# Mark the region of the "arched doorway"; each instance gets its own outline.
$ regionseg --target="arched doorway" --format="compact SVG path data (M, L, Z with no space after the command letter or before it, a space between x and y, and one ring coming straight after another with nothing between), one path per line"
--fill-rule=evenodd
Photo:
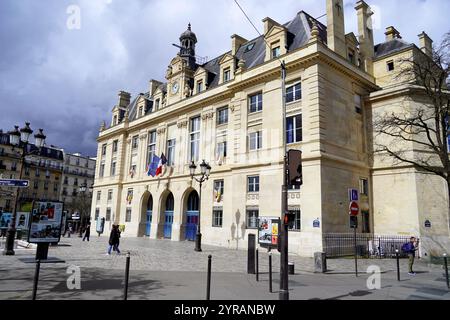
M172 193L171 193L167 196L166 200L165 209L164 230L164 238L171 239L172 235L173 216L174 214L174 198Z
M146 211L146 217L145 224L146 222L145 229L145 235L149 237L151 232L152 216L153 201L153 197L150 195L147 202Z
M197 232L197 228L199 216L199 196L197 191L193 190L189 195L187 201L186 220L185 239L190 241L194 241Z

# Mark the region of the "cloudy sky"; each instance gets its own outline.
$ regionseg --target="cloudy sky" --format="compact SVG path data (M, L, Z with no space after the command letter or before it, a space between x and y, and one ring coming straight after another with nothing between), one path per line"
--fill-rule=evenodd
M148 81L152 79L163 80L167 65L177 52L171 43L178 43L178 38L190 22L198 38L197 55L213 58L231 49L231 34L236 33L250 40L258 35L246 20L233 0L27 0L0 0L0 129L9 130L16 124L22 125L25 120L30 121L33 129L44 128L48 143L62 147L71 152L80 152L90 155L96 155L96 139L101 121L110 121L112 108L116 104L118 90L126 90L134 95L148 91ZM448 17L450 10L450 0L368 0L375 12L374 24L377 43L383 41L385 27L393 25L401 32L403 39L418 44L418 33L425 30L437 43L450 28ZM303 10L317 18L325 13L325 0L238 0L260 31L264 30L261 19L268 16L281 23L291 20L299 10ZM345 1L346 13L346 32L357 31L357 23L354 8L355 0Z

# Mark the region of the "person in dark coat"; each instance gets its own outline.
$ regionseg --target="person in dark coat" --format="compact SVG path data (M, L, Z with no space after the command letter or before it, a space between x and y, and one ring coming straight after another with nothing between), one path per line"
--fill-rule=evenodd
M109 248L107 254L108 255L110 255L112 249L118 253L116 254L120 254L119 246L120 240L120 233L119 229L117 225L113 225L112 228L110 235L109 242Z
M91 226L90 222L88 222L85 228L85 233L82 241L85 241L85 238L88 242L89 240L90 234L90 230Z

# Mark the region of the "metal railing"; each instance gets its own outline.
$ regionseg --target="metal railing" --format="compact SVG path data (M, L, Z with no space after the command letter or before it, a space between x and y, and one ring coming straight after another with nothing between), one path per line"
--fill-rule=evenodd
M406 257L408 254L403 253L401 249L402 245L410 241L410 236L396 236L384 235L362 234L356 234L356 248L358 256L365 258L396 258L396 249L399 250L400 257ZM335 233L331 234L324 234L323 241L324 251L326 254L327 258L335 258L340 257L353 256L355 251L354 234L340 234ZM420 253L419 250L417 256L420 257Z

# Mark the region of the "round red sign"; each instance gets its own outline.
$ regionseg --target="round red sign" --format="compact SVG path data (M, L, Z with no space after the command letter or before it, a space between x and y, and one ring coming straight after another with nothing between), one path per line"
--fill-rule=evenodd
M350 203L349 210L349 214L353 216L357 216L359 213L359 206L357 202L353 201Z

